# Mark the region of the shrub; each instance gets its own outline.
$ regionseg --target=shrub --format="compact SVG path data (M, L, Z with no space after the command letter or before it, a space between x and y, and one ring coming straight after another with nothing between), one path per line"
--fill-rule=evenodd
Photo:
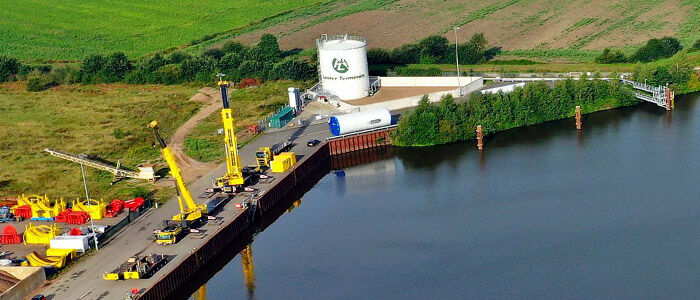
M125 76L132 68L132 66L126 55L122 52L117 52L107 57L104 62L103 68L99 72L101 75L99 79L106 82L112 82L123 81Z
M223 51L228 54L233 53L234 53L238 54L242 56L246 51L247 47L241 43L236 41L229 41L224 44L222 48Z
M369 64L392 64L391 54L388 49L378 48L372 48L367 51L367 59Z
M174 64L170 64L161 67L156 70L156 77L159 83L170 84L176 84L182 82L182 71L180 65Z
M302 81L312 79L317 76L315 66L303 61L292 59L286 59L273 67L269 75L269 79L289 79L297 81Z
M402 146L416 146L431 145L475 138L475 129L477 125L482 125L486 134L488 133L572 116L575 105L581 105L585 112L608 107L612 105L620 106L638 103L629 88L615 81L587 80L583 79L578 81L568 80L556 82L553 88L542 82L529 83L522 87L515 88L510 94L501 93L491 94L473 93L467 101L457 105L450 96L445 96L439 104L428 103L427 95L423 97L414 111L403 115L393 136L395 145Z
M225 54L225 53L222 49L218 48L210 48L206 50L202 53L203 58L204 57L209 57L213 58L217 60L221 59Z
M600 64L604 64L621 63L627 62L627 58L625 56L621 51L617 50L618 51L612 52L610 48L605 48L602 54L595 58L595 62Z
M229 53L227 54L226 54L220 59L218 63L219 69L223 72L227 74L233 72L231 71L239 67L243 60L241 55L237 53Z
M18 74L22 66L20 62L15 58L4 56L0 56L0 82L8 81L8 80L12 79L12 76Z
M27 91L36 92L42 91L50 88L58 84L45 74L40 74L37 72L27 78L27 85L26 87Z
M663 58L667 58L672 56L683 48L680 43L681 42L676 39L672 37L665 37L661 39L650 39L646 44L646 45L637 50L630 58L631 61L635 61L648 62L656 60Z
M193 57L190 55L179 51L175 51L170 54L167 59L168 63L173 64L178 64L187 59Z
M97 82L99 74L103 69L106 62L105 56L100 55L90 55L83 60L81 66L82 74L81 78L83 83L88 84Z
M406 67L397 67L395 70L396 74L400 76L442 76L442 71L438 68L434 67L430 68Z

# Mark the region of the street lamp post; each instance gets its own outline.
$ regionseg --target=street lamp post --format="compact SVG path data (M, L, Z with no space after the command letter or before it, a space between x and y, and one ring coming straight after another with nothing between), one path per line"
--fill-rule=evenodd
M455 55L456 59L457 75L457 80L459 91L459 97L463 96L462 89L460 81L460 70L459 65L458 46L458 41L457 30L461 29L458 27L454 27L455 37Z
M84 187L86 195L86 197L88 205L88 211L89 209L91 213L92 212L91 205L91 201L89 196L89 192L88 188L85 174L84 170L84 166L81 162L80 167L81 165L81 171L83 179ZM92 236L94 240L95 244L95 248L98 252L99 251L98 242L95 230L94 222L93 221L92 216L90 216L90 220L92 229Z

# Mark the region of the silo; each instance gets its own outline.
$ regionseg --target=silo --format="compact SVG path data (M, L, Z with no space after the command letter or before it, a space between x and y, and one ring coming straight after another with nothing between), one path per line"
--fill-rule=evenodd
M369 86L368 67L366 51L366 41L364 38L350 35L327 35L323 34L317 41L321 79L321 83L323 90L337 96L342 100L350 100L365 97L369 95Z

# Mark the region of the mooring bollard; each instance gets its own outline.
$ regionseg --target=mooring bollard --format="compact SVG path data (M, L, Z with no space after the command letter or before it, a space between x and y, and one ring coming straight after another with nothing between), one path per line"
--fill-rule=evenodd
M576 126L577 130L581 130L582 128L581 112L581 108L580 106L576 106L575 108L576 120Z
M477 146L478 150L483 150L483 129L481 125L478 125L476 130L477 136Z

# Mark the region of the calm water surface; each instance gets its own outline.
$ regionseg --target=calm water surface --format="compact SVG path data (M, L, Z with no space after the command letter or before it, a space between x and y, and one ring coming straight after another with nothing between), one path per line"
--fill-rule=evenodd
M344 169L344 176L331 172L304 196L300 205L257 236L252 245L255 275L255 289L246 290L239 255L220 271L207 283L207 299L257 299L474 298L694 298L700 295L700 117L700 94L678 98L676 110L669 114L652 104L598 113L584 118L584 132L577 135L572 119L498 134L486 140L486 150L480 156L472 142L420 149L397 149L390 158Z

